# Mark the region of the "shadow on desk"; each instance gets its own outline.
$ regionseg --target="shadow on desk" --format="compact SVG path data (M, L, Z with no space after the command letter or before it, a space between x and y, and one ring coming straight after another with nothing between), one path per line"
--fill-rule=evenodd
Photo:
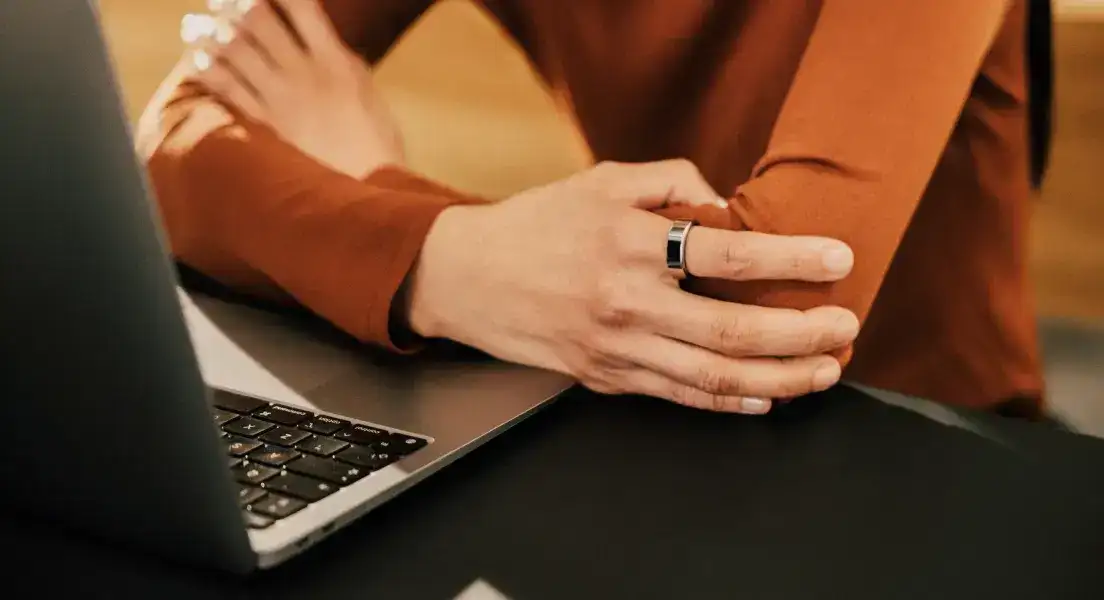
M603 398L578 390L291 563L245 581L160 563L10 520L3 522L7 581L34 580L52 591L152 597L351 597L451 598L481 579L514 600L589 597L646 598L1104 598L1104 442L1021 424L1006 431L1009 443L994 443L961 429L940 424L842 387L807 399L803 409L765 419L710 414L640 398Z

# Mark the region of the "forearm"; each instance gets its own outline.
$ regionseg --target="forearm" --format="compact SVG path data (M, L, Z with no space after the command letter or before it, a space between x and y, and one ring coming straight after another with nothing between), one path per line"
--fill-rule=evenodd
M809 234L835 238L850 244L856 256L851 276L835 284L768 282L751 284L695 281L690 285L703 294L762 305L802 308L828 304L846 307L865 319L912 216L952 132L978 68L1008 8L1003 0L937 0L921 3L851 0L825 4L765 153L750 178L731 195L729 212L700 208L676 207L667 211L667 217L696 218L710 226L793 235Z
M187 85L174 85L159 103L155 101L139 129L138 139L160 207L172 251L178 260L224 284L247 293L298 302L361 340L393 347L389 319L396 294L436 216L449 205L479 201L423 179L397 167L383 167L362 182L326 168L276 137L270 130L240 118Z

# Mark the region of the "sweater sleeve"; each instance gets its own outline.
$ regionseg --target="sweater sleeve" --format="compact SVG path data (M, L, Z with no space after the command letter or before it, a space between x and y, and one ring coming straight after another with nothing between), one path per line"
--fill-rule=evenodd
M147 169L174 258L201 273L239 291L269 299L298 303L363 341L401 351L400 332L391 318L392 304L436 216L449 206L480 201L396 167L383 167L361 181L329 169L283 141L272 130L240 117L187 82L189 63L184 60L158 90L139 123L136 142ZM395 19L412 20L416 13L390 14L383 8L401 6L395 2L376 3L380 14L391 18L375 21L351 8L368 4L331 0L327 6L339 30L352 45L380 54L387 48L374 33L394 37L403 30Z
M822 305L844 306L865 320L897 248L950 137L981 64L1009 8L1005 0L926 0L922 2L875 0L824 1L818 20L765 152L748 180L735 191L728 211L707 207L674 207L662 213L671 218L695 218L706 226L792 235L817 235L841 239L852 246L856 260L851 276L837 283L759 282L747 284L708 280L693 280L694 292L764 306L807 308Z

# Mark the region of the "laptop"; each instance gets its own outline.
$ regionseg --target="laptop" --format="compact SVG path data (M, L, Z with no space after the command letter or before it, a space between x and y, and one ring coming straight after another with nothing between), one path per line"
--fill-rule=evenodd
M93 2L87 0L0 2L0 238L0 341L4 411L0 434L10 450L0 465L5 491L2 502L17 513L175 560L237 572L270 568L305 550L545 405L572 382L560 375L484 359L396 361L328 342L282 317L221 304L182 292L132 141ZM228 380L250 368L276 384L250 389L211 385L210 378ZM235 363L196 350L221 336L223 348L242 354Z

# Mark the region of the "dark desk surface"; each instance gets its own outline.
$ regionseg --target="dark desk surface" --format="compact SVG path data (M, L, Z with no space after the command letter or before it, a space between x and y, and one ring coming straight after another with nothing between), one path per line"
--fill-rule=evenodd
M554 599L571 598L1104 598L1104 442L1031 426L981 419L981 426L998 441L937 422L842 387L767 419L730 417L683 409L653 400L598 398L579 390L286 566L244 581L180 567L9 518L0 525L5 550L4 581L20 589L116 597L456 598L473 585L498 592L470 598Z

